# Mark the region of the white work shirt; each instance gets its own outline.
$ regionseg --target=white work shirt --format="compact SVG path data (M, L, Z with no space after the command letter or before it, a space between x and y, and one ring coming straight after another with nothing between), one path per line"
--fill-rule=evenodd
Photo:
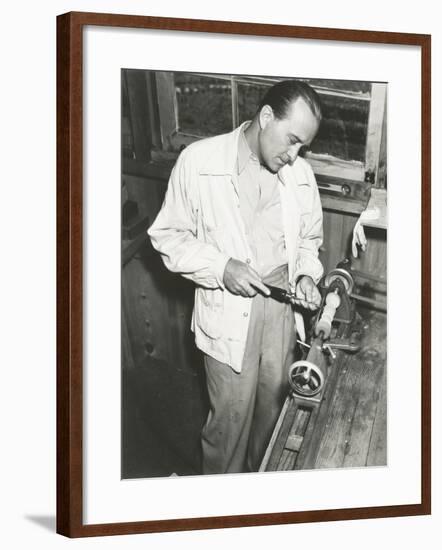
M225 288L223 282L224 269L230 257L245 262L253 256L248 242L245 225L240 212L237 166L239 127L233 132L195 142L187 147L180 155L172 171L162 208L148 232L154 247L160 253L167 268L193 281L196 285L192 327L197 347L212 357L231 366L235 371L240 372L245 348L252 299L234 295ZM322 211L318 189L311 166L299 156L292 165L285 165L278 173L278 185L281 201L282 218L288 265L289 283L293 291L297 280L302 275L309 275L317 283L324 272L318 258L318 249L322 242Z

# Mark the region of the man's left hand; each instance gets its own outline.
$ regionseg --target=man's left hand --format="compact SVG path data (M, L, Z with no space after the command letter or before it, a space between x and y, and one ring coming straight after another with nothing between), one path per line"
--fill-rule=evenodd
M321 297L320 293L313 280L310 276L302 276L298 281L296 285L295 294L295 303L300 305L307 309L313 310L317 309L320 305L321 301Z

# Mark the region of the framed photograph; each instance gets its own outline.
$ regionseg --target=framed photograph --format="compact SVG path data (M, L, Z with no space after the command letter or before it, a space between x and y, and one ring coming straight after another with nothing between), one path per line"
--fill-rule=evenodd
M431 308L430 205L430 65L431 37L426 35L73 12L57 17L57 532L75 537L431 514L430 317Z

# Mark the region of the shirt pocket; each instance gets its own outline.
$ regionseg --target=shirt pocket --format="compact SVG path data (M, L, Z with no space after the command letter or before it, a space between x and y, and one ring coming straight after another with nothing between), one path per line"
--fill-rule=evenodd
M221 337L222 333L222 321L224 309L224 293L221 289L207 290L209 289L198 288L195 301L195 320L198 327L208 336L213 339L217 339Z

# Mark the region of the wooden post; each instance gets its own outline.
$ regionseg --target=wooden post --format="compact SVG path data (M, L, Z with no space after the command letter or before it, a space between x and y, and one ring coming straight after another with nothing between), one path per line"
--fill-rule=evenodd
M133 136L135 159L139 162L145 163L150 161L152 142L150 132L148 101L146 86L145 72L140 70L126 70L125 72L127 83L129 106Z

